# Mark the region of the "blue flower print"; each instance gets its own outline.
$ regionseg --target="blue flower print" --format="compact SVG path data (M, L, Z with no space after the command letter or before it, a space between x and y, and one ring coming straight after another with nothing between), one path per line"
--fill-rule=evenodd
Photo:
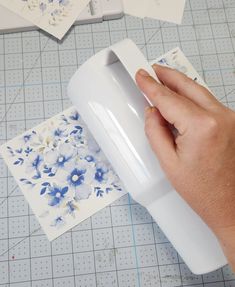
M68 187L66 186L62 188L59 187L55 185L49 188L50 192L48 193L49 199L50 197L49 201L49 205L51 206L55 206L60 204L60 202L64 199L65 195L68 191Z
M26 156L30 154L33 150L32 148L28 147L24 150L24 151L26 155Z
M36 132L34 131L30 132L32 133L26 134L24 135L22 139L24 143L30 142L32 140L36 134Z
M68 175L67 179L70 186L76 187L80 185L84 182L85 178L84 174L86 173L86 169L82 169L74 168L70 174Z
M63 6L65 6L69 4L69 0L59 0L59 4Z
M69 201L66 203L66 209L67 207L66 214L69 214L73 216L74 218L75 214L75 211L78 211L79 209L77 205L73 202L73 200Z
M55 139L59 139L67 137L68 135L67 131L64 129L58 128L53 131L53 136Z
M176 50L172 55L166 57L159 60L158 63L165 66L170 66L170 67L175 69L187 75L187 72L188 70L186 66L182 65L181 61L178 61L178 54Z
M95 159L94 158L92 155L86 155L85 158L86 161L89 162L94 162Z
M29 133L27 136L27 134L23 136L23 139L26 144L29 140L30 140L31 136Z
M40 167L42 166L43 160L42 156L40 154L33 152L28 157L28 159L26 167L26 173L32 174L33 172L34 176L31 178L36 179L37 179L41 177Z
M84 164L80 164L80 165L71 170L67 176L66 180L69 186L73 191L75 200L80 200L87 199L90 195L92 193L92 189L90 184L92 180L91 169L92 168L86 169L86 168Z
M166 58L163 58L159 60L158 63L164 65L168 65Z
M51 226L59 228L65 225L66 222L65 221L63 217L61 216L57 216L53 221L51 224Z
M55 149L48 152L44 155L44 159L47 166L47 167L52 168L51 172L55 174L56 173L58 169L68 169L73 165L75 158L75 152L74 148L71 144L67 143L63 143L57 148L59 149Z
M75 125L73 129L70 133L70 135L75 135L76 134L77 135L78 134L80 138L83 132L83 128L81 126L77 125L76 126Z
M55 123L53 122L49 122L44 132L45 138L47 143L49 141L51 145L49 146L53 147L57 146L62 140L67 138L68 134L68 131L65 126L60 124L61 125L55 125Z
M77 157L77 158L81 160L85 160L87 162L92 163L90 162L95 162L96 160L94 156L93 157L92 153L89 152L85 146L79 146L81 147L76 147Z
M95 180L99 182L100 183L106 183L108 179L108 174L109 170L105 164L103 163L97 163L96 165Z
M69 117L70 119L77 122L79 120L80 116L78 112L74 109L71 113Z
M84 144L85 133L83 129L80 125L75 125L77 126L73 126L73 128L71 132L70 131L70 135L72 139L72 140L75 144L75 146L81 145Z

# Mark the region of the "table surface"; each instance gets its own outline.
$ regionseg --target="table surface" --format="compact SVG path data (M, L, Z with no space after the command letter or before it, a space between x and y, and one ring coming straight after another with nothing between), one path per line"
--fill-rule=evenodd
M133 39L150 61L176 46L180 47L220 101L230 108L235 109L235 0L187 0L183 23L179 26L148 19L143 20L128 16L118 20L89 25L73 27L63 41L59 42L40 31L0 35L0 144L58 113L71 105L66 94L66 86L70 77L83 62L98 51L126 37ZM96 214L50 244L41 230L36 219L0 157L0 286L35 287L65 286L100 287L105 286L112 287L198 286L235 287L235 277L228 266L215 272L202 276L196 276L191 273L146 210L131 199L128 195Z

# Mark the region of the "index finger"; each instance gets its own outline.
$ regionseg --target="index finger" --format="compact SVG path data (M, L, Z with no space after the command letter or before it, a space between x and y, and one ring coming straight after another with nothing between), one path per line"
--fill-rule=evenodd
M182 73L178 71L171 68L161 66L161 65L154 64L153 67L160 81L169 88L179 94L191 100L198 105L204 108L209 109L218 105L219 102L216 99L206 88L200 85Z
M181 135L184 134L190 121L191 121L194 116L200 112L200 109L191 101L184 97L180 96L161 84L157 83L146 71L140 70L136 75L136 80L139 87L148 98L153 105L158 108L162 116L178 130Z

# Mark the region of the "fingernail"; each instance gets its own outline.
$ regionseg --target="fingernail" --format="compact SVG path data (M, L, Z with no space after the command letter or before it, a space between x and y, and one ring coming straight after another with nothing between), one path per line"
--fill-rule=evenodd
M145 107L145 114L146 114L150 111L151 107L150 106L146 106L148 107Z
M155 111L155 107L149 106L148 105L145 109L145 114L147 114Z
M149 76L148 72L143 69L141 69L138 71L138 75L139 73L140 75L145 77Z
M158 68L158 66L155 62L152 66L154 68Z

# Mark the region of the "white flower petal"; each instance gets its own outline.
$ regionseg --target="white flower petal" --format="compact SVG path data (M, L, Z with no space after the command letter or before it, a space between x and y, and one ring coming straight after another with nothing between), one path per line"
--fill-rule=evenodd
M77 148L77 154L79 157L80 158L85 158L85 157L87 154L88 153L87 148L83 147L85 146L81 146Z
M47 151L49 152L45 153L44 158L45 163L51 166L52 165L56 164L57 160L59 156L59 152L56 150L50 150L52 151Z
M76 162L76 158L72 158L69 162L68 160L64 165L64 170L68 171L68 172L72 171L75 167L76 165L75 160Z
M59 153L64 156L67 157L68 157L72 156L75 152L75 150L73 146L69 143L62 143L59 147Z
M75 199L77 200L81 200L88 199L92 192L92 190L91 186L86 184L81 184L83 185L78 186L75 191Z

